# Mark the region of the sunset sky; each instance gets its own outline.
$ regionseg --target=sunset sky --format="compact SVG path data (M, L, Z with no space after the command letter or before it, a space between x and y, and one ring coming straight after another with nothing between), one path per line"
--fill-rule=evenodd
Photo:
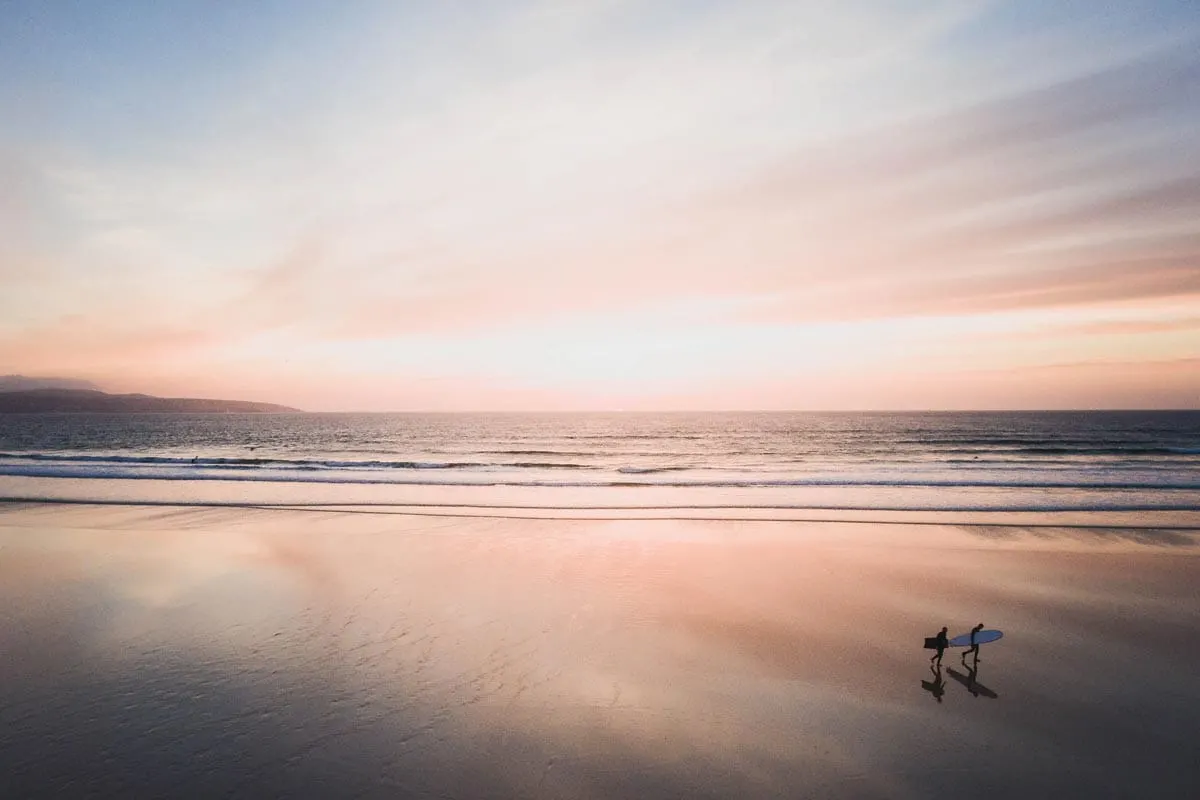
M764 2L570 2L0 2L0 372L93 379L108 390L274 401L313 410L1018 408L1200 407L1200 5L1193 0L1099 3L1092 0Z

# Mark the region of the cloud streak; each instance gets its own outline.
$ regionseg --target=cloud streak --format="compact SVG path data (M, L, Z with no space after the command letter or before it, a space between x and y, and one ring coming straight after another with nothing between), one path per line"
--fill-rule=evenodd
M22 372L71 371L121 382L260 379L296 393L257 396L303 406L302 374L336 372L365 395L398 381L473 387L484 396L596 397L605 385L683 385L709 399L730 371L855 383L834 362L870 371L890 360L967 364L975 330L1062 332L1042 360L1090 356L1095 337L1140 336L1166 355L1200 347L1190 326L1105 328L1105 319L1148 318L1200 298L1200 27L1200 20L1144 10L1060 24L1031 4L1016 23L1011 4L874 1L839 5L754 3L636 9L624 2L513 3L465 16L450 7L420 10L354 7L337 17L251 15L240 22L258 35L198 42L196 48L230 53L226 72L202 77L187 58L141 46L92 54L144 75L147 84L91 85L89 98L47 88L65 117L96 123L60 127L9 101L17 81L50 86L37 71L0 80L0 103L21 112L25 123L0 139L0 213L0 368ZM156 64L180 81L174 103L154 111ZM144 118L112 116L94 98L127 98ZM829 357L812 355L834 330L843 346ZM91 80L66 53L63 69ZM739 346L769 354L732 358ZM945 337L964 342L948 356Z

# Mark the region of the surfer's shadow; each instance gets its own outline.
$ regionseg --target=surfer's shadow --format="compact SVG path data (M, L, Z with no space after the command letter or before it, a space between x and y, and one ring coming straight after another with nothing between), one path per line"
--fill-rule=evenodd
M940 704L945 693L946 679L943 672L956 682L963 686L967 691L975 697L982 697L990 699L999 699L999 695L995 691L979 682L979 668L978 659L968 664L964 662L962 671L951 665L944 668L940 665L929 667L934 680L921 680L922 689L931 693Z
M998 699L999 695L994 691L980 683L978 679L979 667L977 659L969 665L964 662L965 673L961 672L952 666L946 668L947 673L956 681L962 685L973 695L977 697L986 697L992 699Z

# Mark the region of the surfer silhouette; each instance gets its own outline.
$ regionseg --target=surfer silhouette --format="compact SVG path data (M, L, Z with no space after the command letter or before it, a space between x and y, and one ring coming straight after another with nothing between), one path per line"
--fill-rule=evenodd
M933 645L936 650L936 654L930 658L931 663L936 662L940 668L944 652L948 646L947 627L943 627L939 633L933 639Z
M984 623L980 623L970 631L970 649L963 653L962 660L965 666L968 656L973 656L975 662L977 663L979 659L979 643L976 641L978 633L984 629Z
M934 681L921 680L921 684L923 689L930 692L939 703L941 703L945 690L945 682L939 665L937 666L930 666L931 671L934 675Z

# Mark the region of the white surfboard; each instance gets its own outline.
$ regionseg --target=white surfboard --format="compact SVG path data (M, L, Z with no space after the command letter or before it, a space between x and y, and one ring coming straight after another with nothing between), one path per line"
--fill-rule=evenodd
M1000 630L981 630L976 634L975 643L980 644L993 642L1002 638L1003 634ZM948 643L950 647L967 647L971 646L971 635L969 632L951 638Z

